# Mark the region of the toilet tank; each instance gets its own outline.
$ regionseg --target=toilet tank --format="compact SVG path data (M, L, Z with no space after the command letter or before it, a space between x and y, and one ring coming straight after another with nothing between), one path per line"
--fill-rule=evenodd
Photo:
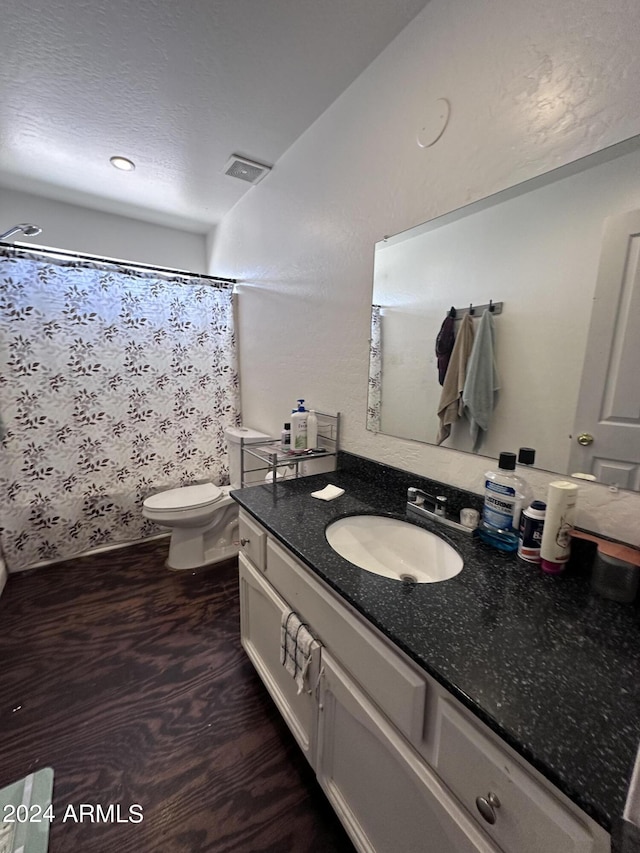
M270 435L248 427L229 427L224 430L227 441L230 483L233 490L241 487L241 439L246 443L258 443L272 439ZM264 469L264 464L245 453L245 485L264 481L265 471L254 471L260 467Z

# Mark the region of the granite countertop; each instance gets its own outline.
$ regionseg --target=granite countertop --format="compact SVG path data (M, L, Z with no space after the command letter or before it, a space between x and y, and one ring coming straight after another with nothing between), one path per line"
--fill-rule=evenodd
M407 472L402 488L359 476L352 470L339 470L332 473L233 491L232 497L321 578L578 805L609 831L621 815L640 737L640 619L637 607L605 600L591 592L588 573L573 569L555 577L462 533L425 521L422 526L436 531L457 548L465 560L462 573L444 583L407 585L358 569L329 548L323 532L328 523L342 516L371 512L405 518L406 485L421 485ZM311 492L329 483L343 487L346 494L330 503L309 497Z

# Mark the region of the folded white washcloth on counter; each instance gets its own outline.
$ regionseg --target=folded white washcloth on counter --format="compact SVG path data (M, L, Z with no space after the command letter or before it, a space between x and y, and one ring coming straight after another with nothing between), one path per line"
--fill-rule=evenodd
M321 490L317 491L311 493L311 496L326 501L332 500L339 497L344 494L345 489L332 485L328 485Z

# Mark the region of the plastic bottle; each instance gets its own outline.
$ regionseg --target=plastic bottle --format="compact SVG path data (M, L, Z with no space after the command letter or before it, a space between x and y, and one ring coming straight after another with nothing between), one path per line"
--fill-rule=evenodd
M281 432L281 449L286 452L291 450L291 426L290 422L285 422L283 430Z
M310 410L307 420L307 449L314 449L317 447L318 435L318 422L315 410Z
M518 544L518 557L527 562L540 563L540 551L545 519L546 505L543 501L536 500L523 510L521 517Z
M534 448L526 447L521 447L518 452L518 456L516 470L517 475L520 476L523 487L523 499L522 508L523 510L533 502L533 492L527 480L522 476L523 470L521 466L533 467L535 460L535 456L536 452Z
M308 412L304 407L304 399L299 399L297 409L294 409L291 416L291 450L295 453L303 453L307 448L307 424Z
M486 471L485 476L485 485L484 504L479 532L480 539L500 550L511 552L516 551L518 544L518 531L525 487L524 481L515 474L516 454L509 452L502 452L499 457L498 471Z
M557 573L563 570L570 555L571 531L574 525L578 489L577 485L569 481L554 481L549 484L547 499L547 510L541 546L541 567L545 572Z

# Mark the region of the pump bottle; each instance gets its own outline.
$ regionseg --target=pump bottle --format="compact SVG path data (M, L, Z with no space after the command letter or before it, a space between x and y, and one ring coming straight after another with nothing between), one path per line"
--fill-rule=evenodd
M304 399L299 399L297 408L293 410L290 421L291 427L291 450L295 453L303 453L307 448L307 424L308 412L304 406Z

